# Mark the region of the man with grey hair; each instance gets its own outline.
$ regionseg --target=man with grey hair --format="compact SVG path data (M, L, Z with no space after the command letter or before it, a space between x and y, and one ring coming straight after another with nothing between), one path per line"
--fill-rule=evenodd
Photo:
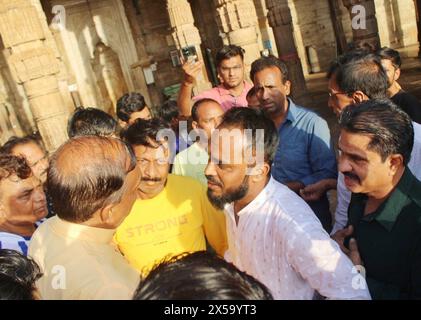
M37 283L42 299L130 299L139 281L138 273L132 269L112 243L115 230L129 213L136 198L136 191L140 178L140 174L133 152L129 146L117 139L95 136L84 136L71 139L58 149L52 157L48 174L48 186L57 215L44 223L35 233L30 244L29 253L39 265L44 274Z

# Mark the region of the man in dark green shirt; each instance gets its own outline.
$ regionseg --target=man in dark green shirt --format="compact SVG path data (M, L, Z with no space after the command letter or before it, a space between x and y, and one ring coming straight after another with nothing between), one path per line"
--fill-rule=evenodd
M339 162L339 170L344 174L346 187L353 192L348 212L349 226L334 237L348 255L355 265L363 265L368 286L373 299L421 299L421 182L416 179L407 167L413 144L413 130L410 118L389 100L370 100L357 106L353 105L346 108L341 116L340 122L341 134L339 140L340 157Z

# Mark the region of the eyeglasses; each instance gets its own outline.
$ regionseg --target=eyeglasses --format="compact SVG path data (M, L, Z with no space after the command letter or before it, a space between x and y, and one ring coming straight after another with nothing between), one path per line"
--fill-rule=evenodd
M47 152L42 158L38 160L33 163L30 163L28 164L31 168L39 164L41 161L48 160L49 155L48 154Z
M351 93L343 92L339 92L335 93L329 92L328 93L329 98L333 97L337 97L336 96L341 94L345 95L349 95Z

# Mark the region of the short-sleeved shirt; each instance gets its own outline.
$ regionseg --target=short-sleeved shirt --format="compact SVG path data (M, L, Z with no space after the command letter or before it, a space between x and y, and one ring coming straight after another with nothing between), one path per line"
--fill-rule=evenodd
M247 107L248 105L246 97L248 92L253 86L249 82L244 81L244 87L242 93L238 96L233 96L222 84L209 90L205 91L194 97L193 96L193 101L196 101L207 98L212 99L218 102L221 106L224 111L227 111L233 107Z
M169 174L165 188L157 195L150 199L137 199L130 213L118 228L114 239L120 250L133 267L144 275L148 273L156 263L168 257L172 257L185 252L193 252L206 250L206 239L219 255L223 255L226 249L226 239L225 218L223 212L214 208L208 200L205 187L197 181L189 177L180 176Z

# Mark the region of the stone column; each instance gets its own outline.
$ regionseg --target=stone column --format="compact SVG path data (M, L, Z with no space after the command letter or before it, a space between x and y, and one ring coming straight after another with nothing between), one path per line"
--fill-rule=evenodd
M302 103L304 102L303 99L307 93L306 84L303 72L301 61L298 54L294 39L294 35L291 12L287 0L266 0L268 10L268 17L269 23L273 30L276 42L279 58L286 62L288 68L290 81L292 82L292 97Z
M125 11L126 16L132 32L135 43L137 53L139 60L138 67L142 68L147 67L151 65L152 59L147 53L143 37L139 19L139 15L136 8L133 3L133 0L124 0L123 4ZM148 106L152 106L152 102L149 90L153 90L147 86L142 72L137 73L139 78L135 85L140 87L140 90L144 96ZM131 66L135 68L138 66Z
M335 37L337 45L337 53L338 55L344 53L347 49L347 42L345 34L342 23L342 13L339 6L339 1L341 0L329 0L329 4L330 14L332 21L333 28L335 33Z
M60 71L59 62L55 55L54 49L49 44L46 33L48 29L43 27L42 23L46 23L46 16L38 10L33 1L27 0L17 0L13 1L0 1L0 33L4 44L7 63L16 82L23 85L26 94L37 126L46 146L49 151L55 150L67 139L66 126L68 115L68 111L59 90L57 77ZM42 7L38 3L38 8Z
M418 41L419 45L418 50L418 57L421 57L421 0L414 0L414 2L416 10L417 29Z
M167 8L170 20L170 24L173 38L176 46L179 51L184 47L191 46L195 47L199 60L204 61L201 50L201 38L198 29L195 27L193 14L189 2L186 0L167 0ZM211 87L204 63L203 65L202 71L197 78L197 82L193 92L196 94L208 89Z
M264 48L265 48L265 43L270 41L271 49L273 54L277 56L278 56L277 48L276 47L276 43L272 29L269 24L267 17L267 12L266 1L264 0L254 0L255 7L258 20L258 24L259 26Z
M258 20L253 0L214 0L216 8L216 20L225 45L231 44L240 46L246 50L245 57L246 72L248 76L251 63L260 57L260 52L258 40Z
M375 48L380 48L380 42L378 26L376 17L375 4L375 0L342 0L343 4L348 10L352 21L355 16L361 14L358 10L356 13L352 13L353 7L357 5L364 7L365 11L366 24L366 28L356 28L352 27L353 37L354 43L357 47L362 44L367 43Z

